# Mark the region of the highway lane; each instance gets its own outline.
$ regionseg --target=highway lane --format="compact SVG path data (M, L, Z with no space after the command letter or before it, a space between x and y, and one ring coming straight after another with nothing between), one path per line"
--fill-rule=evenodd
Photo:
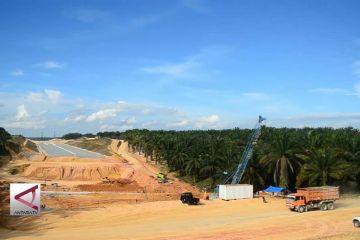
M53 157L68 156L72 156L82 158L92 158L101 159L105 157L104 155L86 150L65 144L56 143L48 142L38 142L37 144L40 150L47 156Z

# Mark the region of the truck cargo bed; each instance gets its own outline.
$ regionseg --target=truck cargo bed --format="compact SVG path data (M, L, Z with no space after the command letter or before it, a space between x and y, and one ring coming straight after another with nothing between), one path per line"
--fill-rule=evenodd
M339 199L339 187L325 186L321 186L323 187L316 187L300 188L297 190L297 194L299 194L304 195L307 201L322 200L335 200Z

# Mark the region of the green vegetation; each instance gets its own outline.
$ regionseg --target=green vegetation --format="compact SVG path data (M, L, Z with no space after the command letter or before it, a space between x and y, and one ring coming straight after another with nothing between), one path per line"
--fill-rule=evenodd
M107 137L113 139L121 139L125 136L123 132L116 131L114 132L99 132L98 131L97 136L101 138Z
M282 186L292 190L297 187L325 185L339 185L353 190L360 188L360 134L359 130L351 128L336 129L328 128L306 128L302 129L276 128L263 127L261 135L252 158L249 163L241 183L253 183L256 190L272 185ZM251 130L245 129L232 129L234 130L184 131L165 131L131 130L121 133L100 133L105 136L115 135L128 141L133 152L141 152L149 159L161 164L166 164L170 171L177 172L178 176L195 184L213 187L217 184L223 183L226 176L224 172L230 173L234 171L240 159Z
M68 144L91 151L97 152L104 155L111 156L111 151L110 153L109 147L111 143L111 139L107 138L92 139L88 139L82 138L78 140L72 140L67 142Z
M9 139L10 141L11 137L11 136L4 128L0 127L0 156L4 156L8 155L8 152L6 148L6 145Z
M12 139L7 140L6 145L7 150L9 150L14 154L18 154L20 153L22 149L22 145L23 145L26 139L26 138L20 135L14 135L10 138Z
M33 151L38 152L39 152L37 145L32 141L30 140L28 140L25 145L26 147Z
M83 134L79 133L69 133L64 135L63 134L62 139L68 140L73 139L77 139L82 137L91 138L97 137L94 134L90 133Z
M67 140L81 138L82 136L82 134L80 133L67 133L69 134L65 134L62 138Z
M3 164L7 163L10 159L11 161L12 155L20 154L22 145L24 143L25 139L23 136L19 135L11 136L4 128L0 127L0 166L5 165Z

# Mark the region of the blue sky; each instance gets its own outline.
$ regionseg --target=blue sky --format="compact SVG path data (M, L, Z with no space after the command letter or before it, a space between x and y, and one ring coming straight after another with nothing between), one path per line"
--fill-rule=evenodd
M360 1L309 1L203 1L199 0L159 1L24 1L0 1L0 124L14 134L20 133L29 136L61 134L72 131L95 133L99 131L124 130L134 128L165 129L217 129L239 127L251 127L259 114L267 116L267 125L279 127L328 126L333 127L360 126Z

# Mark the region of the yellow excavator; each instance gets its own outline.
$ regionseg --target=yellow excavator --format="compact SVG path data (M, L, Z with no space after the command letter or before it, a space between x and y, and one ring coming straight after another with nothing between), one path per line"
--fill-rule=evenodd
M161 172L160 172L156 174L156 177L159 183L164 183L168 182L168 180L166 174L165 174Z

